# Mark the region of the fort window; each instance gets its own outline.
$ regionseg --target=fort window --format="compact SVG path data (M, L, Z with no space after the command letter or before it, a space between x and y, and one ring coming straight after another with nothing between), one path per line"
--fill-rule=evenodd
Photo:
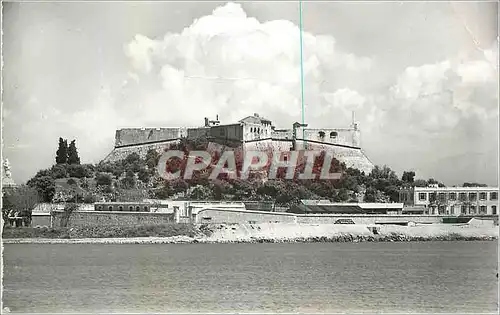
M108 208L109 211L112 211L113 209L112 205L111 207L110 205Z
M324 138L325 136L325 132L323 131L321 131L318 133L320 138Z
M491 206L492 210L492 214L495 215L497 214L497 207L498 206L495 205Z
M131 211L133 211L133 206L130 206L129 209Z
M476 201L477 197L477 193L469 193L469 200L472 201Z
M445 201L446 200L445 193L439 193L439 200L441 201Z
M250 131L252 134L253 132L253 128L251 126Z
M423 201L426 200L427 200L427 193L419 193L419 200Z
M138 212L140 211L140 207L138 205L136 208L137 213Z
M452 192L450 193L449 194L449 200L453 200L452 201L456 200L456 193Z
M486 214L487 212L487 207L485 206L480 206L480 209L479 214Z
M482 200L486 200L487 198L487 193L485 192L481 192L479 195L479 199Z
M459 200L461 201L465 201L467 200L467 196L466 193L459 193Z
M497 192L491 192L490 195L490 200L496 200L498 199L498 195Z
M337 138L338 134L338 133L334 131L330 133L330 138L334 139Z
M98 210L102 210L103 207L102 206L98 206L97 208Z
M147 213L148 210L148 207L146 206L145 205L144 209Z

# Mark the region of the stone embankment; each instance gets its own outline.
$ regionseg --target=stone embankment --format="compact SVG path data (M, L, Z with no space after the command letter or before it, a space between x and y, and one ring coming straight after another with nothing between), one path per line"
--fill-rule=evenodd
M179 244L206 243L286 243L319 242L396 242L419 241L456 241L497 240L499 235L498 227L485 227L477 228L464 225L460 226L440 225L426 225L409 227L395 226L376 226L377 234L373 233L373 226L357 225L335 225L325 224L319 225L291 224L233 224L203 225L196 228L196 233L188 235L179 235L169 236L151 235L147 237L132 236L128 237L115 237L109 234L104 237L95 238L85 237L80 234L67 238L46 238L47 236L38 237L31 235L25 238L4 238L3 243L47 243L56 244L60 243L69 244Z

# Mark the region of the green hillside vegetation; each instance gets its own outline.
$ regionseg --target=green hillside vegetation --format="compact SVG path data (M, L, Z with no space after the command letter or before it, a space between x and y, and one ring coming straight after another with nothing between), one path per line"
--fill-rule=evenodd
M88 164L80 164L80 159L77 154L75 141L66 150L65 145L67 141L60 139L60 147L56 155L56 164L49 169L41 170L26 184L35 189L43 202L81 202L92 203L100 200L111 201L139 201L145 198L154 198L165 199L182 196L184 198L196 200L232 200L253 201L272 200L282 207L296 204L302 199L326 199L336 202L399 202L399 189L415 186L424 186L435 183L444 186L433 179L425 180L420 179L414 180L415 172L404 172L400 179L388 166L376 166L369 175L347 166L334 159L329 170L343 173L339 180L298 180L297 176L292 180L284 179L284 169L280 169L276 179L266 181L256 176L250 176L248 180L232 180L223 175L219 176L217 180L209 180L210 170L195 172L193 178L189 180L180 179L166 181L157 176L156 169L160 154L152 149L143 159L136 153L129 154L124 160L112 163ZM186 151L206 149L208 142L204 137L192 140L185 139L169 149ZM186 161L185 159L169 163L168 167L172 169L181 168ZM315 174L323 163L321 159L315 165ZM217 163L218 155L214 154L211 168ZM73 152L71 160L64 157L67 151ZM301 165L297 167L296 176L305 168ZM237 168L241 169L242 160L237 158Z

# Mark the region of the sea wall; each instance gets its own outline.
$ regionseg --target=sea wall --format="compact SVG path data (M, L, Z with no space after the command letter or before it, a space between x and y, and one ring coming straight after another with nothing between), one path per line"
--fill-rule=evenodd
M433 215L435 216L423 215L384 215L336 214L299 214L272 212L254 211L230 209L213 209L204 209L199 211L196 217L196 223L218 223L239 224L272 223L322 224L335 224L336 221L342 219L350 219L356 224L364 225L385 224L441 224L443 221L443 216ZM476 217L471 224L478 226L493 226L498 224L498 219L492 216Z
M171 213L151 213L141 212L143 213L130 212L86 211L76 211L71 214L68 224L68 227L90 226L127 226L131 227L141 225L162 225L170 223L174 223L174 215ZM52 227L60 227L63 216L63 211L52 212Z

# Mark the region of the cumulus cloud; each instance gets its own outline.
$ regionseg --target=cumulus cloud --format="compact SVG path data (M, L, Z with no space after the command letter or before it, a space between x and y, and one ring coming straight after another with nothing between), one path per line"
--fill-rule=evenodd
M215 9L212 14L198 19L179 33L168 33L161 39L151 39L138 34L126 47L126 53L129 58L139 85L134 82L125 87L133 94L138 96L143 106L130 101L131 97L120 100L120 107L126 106L133 112L138 108L146 109L140 115L134 114L139 123L150 123L175 114L184 123L199 124L204 116L214 116L217 112L224 121L231 121L252 112L274 113L277 123L291 125L289 118L296 119L301 115L301 100L299 28L289 21L280 20L261 23L256 19L248 16L239 4L230 3ZM304 50L304 75L306 83L306 98L318 89L321 82L325 80L324 71L333 69L339 73L354 72L364 73L371 68L371 59L338 50L334 37L303 32ZM321 109L320 104L307 104L308 110L314 112Z

